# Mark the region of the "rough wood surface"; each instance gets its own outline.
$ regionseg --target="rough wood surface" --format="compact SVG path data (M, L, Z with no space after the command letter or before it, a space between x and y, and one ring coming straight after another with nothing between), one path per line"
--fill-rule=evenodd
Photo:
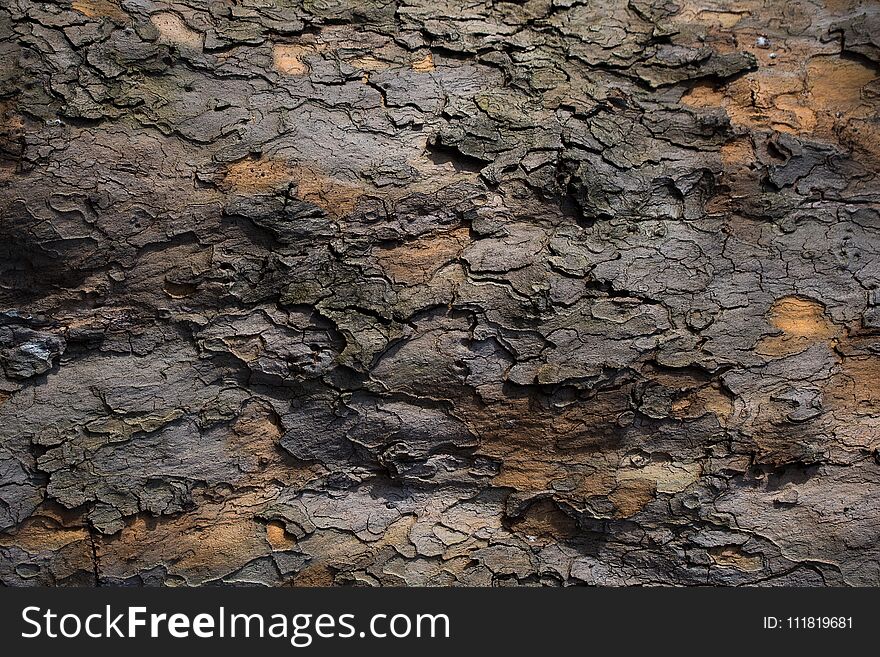
M841 0L533 0L507 3L452 0L3 1L0 16L0 583L11 585L248 583L270 585L721 584L880 585L880 79L880 9L876 3Z

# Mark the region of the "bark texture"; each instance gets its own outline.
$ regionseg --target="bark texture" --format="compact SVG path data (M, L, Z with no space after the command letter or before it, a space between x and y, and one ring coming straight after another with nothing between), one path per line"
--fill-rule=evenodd
M208 584L316 585L699 584L880 585L880 18L877 3L842 0L545 0L480 2L457 0L190 0L3 0L0 19L0 582L7 585Z

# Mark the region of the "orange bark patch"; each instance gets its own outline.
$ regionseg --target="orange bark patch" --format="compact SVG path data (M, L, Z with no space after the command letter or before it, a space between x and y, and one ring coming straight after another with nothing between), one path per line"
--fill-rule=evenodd
M283 550L290 549L295 543L294 539L286 532L282 524L277 522L271 522L266 527L266 538L273 550Z
M794 296L779 298L770 309L769 320L773 327L783 334L764 338L756 346L756 353L769 356L782 356L798 353L816 342L833 338L840 332L826 315L824 305L817 301Z
M243 410L232 428L234 437L232 448L237 451L242 450L253 451L254 446L258 448L256 453L261 453L274 447L276 441L280 438L282 431L274 411L262 403L250 403ZM249 444L252 449L248 450Z
M269 191L285 187L291 181L292 175L290 166L284 161L276 159L262 157L258 159L246 159L228 165L220 187L246 193Z
M175 543L175 552L179 557L175 564L175 570L181 571L210 572L227 569L232 565L242 564L263 554L264 546L260 536L259 525L251 518L220 513L214 519L196 519L186 517L159 525L168 539ZM136 546L150 540L143 534L149 530L144 520L138 518L123 533L136 554L140 550Z
M364 192L364 188L328 176L318 168L304 166L295 168L294 179L297 185L297 197L320 207L333 217L338 218L350 213L355 207L359 198Z
M799 71L790 72L778 67L758 70L745 77L737 79L722 88L717 88L710 83L699 84L682 97L682 103L694 107L707 108L720 107L725 110L733 123L755 129L771 129L792 133L812 129L815 123L814 114L803 102L802 93L804 86L803 74Z
M32 516L24 521L14 535L0 535L0 546L14 546L32 554L43 552L55 552L74 542L87 540L89 535L87 530L81 527L71 528L65 528L52 519L42 516Z
M618 517L623 518L631 517L643 509L655 497L656 489L654 483L648 480L633 480L623 482L608 495L609 500L613 503Z
M852 16L860 11L858 0L826 0L825 7L783 3L767 3L757 12L753 3L739 2L717 3L713 8L695 0L683 0L677 13L670 19L688 45L696 47L710 47L719 53L747 52L754 56L758 67L719 86L710 82L696 85L682 99L682 104L702 108L723 108L735 125L758 131L771 130L801 135L813 140L847 146L846 127L853 121L875 117L877 113L876 94L865 94L864 87L877 77L876 69L854 58L842 57L837 40L817 39L815 34L789 28L792 23L830 24L846 15ZM870 166L880 151L880 147L874 147L863 159ZM861 141L857 135L851 141L855 146Z
M704 108L715 107L722 107L725 101L725 95L723 90L711 83L703 82L697 84L683 95L681 102L688 106Z
M179 46L196 50L202 50L202 35L198 32L192 29L178 16L170 12L161 12L150 17L150 20L160 33L160 42Z
M363 187L344 182L328 176L317 167L294 165L282 159L264 156L257 159L250 158L236 162L227 166L219 185L224 191L232 190L243 194L281 191L291 184L295 184L297 197L320 207L333 217L340 217L352 211L364 191Z
M722 162L725 166L725 175L732 173L736 173L736 169L755 161L755 153L754 148L750 140L746 139L737 139L723 145L720 150L722 158Z
M467 228L460 228L448 233L431 236L388 249L379 249L376 253L376 258L380 265L395 282L411 284L424 283L431 279L435 272L458 256L469 241L469 232Z
M771 322L774 327L790 335L799 337L818 338L831 337L835 332L833 326L826 316L824 306L817 301L796 297L783 297L776 301L771 309Z
M73 9L91 18L109 18L121 22L127 22L130 18L121 8L119 4L110 0L74 0L71 5Z
M763 565L763 558L759 555L751 555L746 553L738 546L721 546L708 549L709 555L715 565L722 567L733 568L747 572L755 572L760 571Z
M814 57L807 66L807 83L812 103L825 111L844 112L852 109L862 101L861 92L862 88L877 77L875 71L860 62L838 57Z
M276 70L284 74L296 76L308 74L310 68L304 57L315 54L317 50L316 46L307 45L285 44L275 44L273 47L273 64Z
M431 53L429 53L422 58L413 62L411 65L412 69L418 72L429 72L434 70L435 68L433 57Z
M493 479L493 485L500 487L508 487L519 491L532 492L547 490L554 480L563 480L568 474L567 469L555 459L543 458L538 452L523 452L517 457L510 455L503 463L500 474Z
M389 68L390 64L387 62L370 55L358 57L349 61L350 65L358 69L369 72L375 72Z
M643 467L623 467L616 470L614 487L607 496L614 504L618 517L629 517L641 510L658 494L674 494L682 492L699 479L703 470L699 463L682 463L666 461L650 462Z
M140 563L165 563L171 573L185 577L192 584L200 584L207 578L215 578L218 572L230 572L265 554L267 540L265 527L253 518L277 495L278 487L267 484L254 491L220 500L198 497L196 510L180 516L155 518L141 515L130 520L122 532L111 538L103 537L98 547L102 567L110 574L125 576Z
M846 410L859 415L877 415L880 409L880 357L874 356L846 358L841 366L840 371L834 375L825 390L823 405L830 410Z
M863 96L862 89L877 77L875 70L857 61L841 58L837 55L813 56L805 67L802 62L809 54L809 44L793 43L786 57L721 87L716 87L710 83L698 84L682 97L682 103L691 107L706 108L720 107L725 110L733 123L754 129L768 129L811 136L829 141L837 141L835 127L846 124L849 120L869 117L877 114Z

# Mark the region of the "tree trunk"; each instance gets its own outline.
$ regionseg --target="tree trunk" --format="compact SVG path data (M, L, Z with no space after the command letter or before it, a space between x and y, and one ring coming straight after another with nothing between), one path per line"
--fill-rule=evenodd
M539 0L488 3L441 0L216 1L12 0L0 8L0 270L0 582L9 585L261 583L271 585L715 584L880 585L880 80L880 11L873 1Z

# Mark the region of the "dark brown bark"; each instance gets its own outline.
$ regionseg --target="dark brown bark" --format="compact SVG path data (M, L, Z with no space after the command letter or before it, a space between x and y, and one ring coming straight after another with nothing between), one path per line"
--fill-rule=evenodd
M270 585L715 584L880 585L880 240L879 12L877 3L848 1L562 0L469 3L447 0L153 2L149 0L8 0L0 10L0 310L0 582L7 585L256 583Z

